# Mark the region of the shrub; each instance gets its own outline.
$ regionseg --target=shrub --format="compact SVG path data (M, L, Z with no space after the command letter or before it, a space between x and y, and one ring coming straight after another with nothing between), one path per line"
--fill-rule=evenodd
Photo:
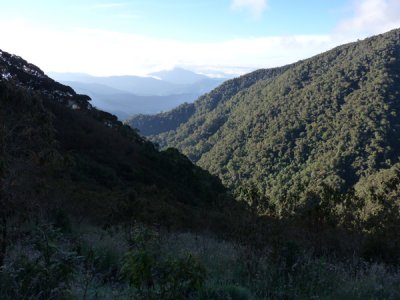
M79 258L75 252L70 252L65 250L61 250L62 247L58 245L60 236L58 231L51 227L42 227L33 232L30 242L34 245L33 249L25 248L23 253L20 254L11 261L6 264L1 271L1 282L0 293L4 299L58 299L66 296L69 290L75 269L79 262Z
M128 280L129 284L136 289L138 298L153 299L186 299L194 297L202 287L206 278L206 270L202 264L192 255L187 255L182 258L178 258L163 256L161 250L157 234L153 231L146 229L137 231L133 238L133 249L126 254L121 272L124 278Z

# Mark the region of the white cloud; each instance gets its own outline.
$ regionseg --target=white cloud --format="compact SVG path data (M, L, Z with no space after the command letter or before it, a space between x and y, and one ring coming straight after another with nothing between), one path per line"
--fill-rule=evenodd
M97 75L120 75L133 74L142 75L163 69L168 69L178 66L217 76L224 72L239 75L255 69L279 66L312 56L341 44L376 33L380 33L400 26L400 0L361 0L353 2L354 12L350 18L340 23L336 31L322 35L269 36L256 38L245 38L225 40L217 42L192 42L169 39L162 39L125 33L79 28L63 28L41 27L22 20L0 20L0 49L19 55L48 72L82 72ZM234 4L253 3L258 11L265 9L266 1L243 1L236 0Z
M180 66L209 73L214 70L216 74L221 71L237 74L242 74L253 69L278 66L299 60L329 49L338 43L328 35L305 35L234 39L217 42L201 43L185 42L176 40L160 39L130 34L78 28L66 30L59 30L42 27L36 27L30 23L0 21L0 49L19 55L42 68L47 72L53 71L64 72L82 72L100 75L146 74L150 72Z
M337 28L338 32L350 32L354 34L363 34L364 36L382 33L392 29L400 27L400 0L353 0L352 6L353 14L350 18L340 22Z
M246 9L250 11L255 17L259 17L264 11L267 7L267 0L232 0L231 8L236 9Z

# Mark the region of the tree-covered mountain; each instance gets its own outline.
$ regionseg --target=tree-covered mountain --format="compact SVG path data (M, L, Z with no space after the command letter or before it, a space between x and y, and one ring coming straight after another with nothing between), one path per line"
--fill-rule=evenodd
M159 152L155 146L138 135L134 130L118 121L116 117L93 107L88 96L76 94L74 90L49 78L38 68L19 57L0 51L0 87L1 139L2 151L0 158L2 187L7 187L0 192L8 195L1 200L11 203L23 193L31 193L31 199L25 199L32 204L35 198L43 204L45 196L34 196L36 192L51 195L53 208L71 210L86 216L100 219L115 218L130 218L134 216L157 220L157 216L168 215L163 209L176 213L186 211L182 216L188 216L187 209L195 206L197 210L210 205L217 207L218 199L224 198L224 188L219 180L193 164L176 150L170 149ZM13 184L22 188L13 188ZM29 174L30 167L33 173Z
M181 116L171 117L177 110L159 116L155 125L144 122L144 133L160 133L150 137L162 146L175 146L195 162L220 177L226 185L236 190L238 196L252 203L259 212L282 217L294 215L311 216L323 220L333 219L339 222L349 222L366 230L377 230L384 227L397 228L400 220L398 191L400 184L398 172L400 153L400 30L394 30L385 34L342 46L287 67L269 70L273 75L268 79L252 81L250 85L239 87L229 94L224 87L242 80L229 81L197 101L191 116L183 115L183 122L177 122ZM155 127L166 119L180 126L167 132L153 131L147 129Z

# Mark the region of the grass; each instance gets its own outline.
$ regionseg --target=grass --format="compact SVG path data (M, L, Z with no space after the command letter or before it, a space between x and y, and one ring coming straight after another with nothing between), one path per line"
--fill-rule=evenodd
M166 232L162 230L155 236L162 257L177 259L185 257L189 254L195 257L207 272L206 280L196 293L192 295L193 299L364 299L400 299L400 272L397 267L375 262L368 262L357 257L344 259L328 255L316 257L310 249L303 249L293 242L282 242L279 247L256 250L247 246L219 239L209 234L198 234L187 232ZM47 227L49 239L46 243L41 234L34 229L10 247L5 266L1 269L0 294L5 299L22 299L29 296L33 299L44 299L43 286L30 286L31 282L21 275L25 269L38 263L43 268L37 270L42 276L53 275L61 282L51 281L58 292L56 299L138 299L137 292L120 274L125 255L132 247L132 228L114 227L106 230L95 226L82 225L72 227L68 234L62 234L55 228ZM48 264L43 256L44 246L50 241L52 252ZM14 288L24 289L23 293L15 293ZM66 266L71 268L72 273L64 272ZM25 259L20 265L21 257Z
M190 233L172 233L163 235L161 243L164 253L171 255L182 255L189 253L195 254L208 270L208 279L205 287L213 290L236 289L237 293L248 299L400 299L400 273L397 268L387 266L382 263L367 262L357 257L343 260L330 256L317 257L309 250L307 251L290 242L284 243L279 249L258 251L244 246L217 239L209 235L198 235Z

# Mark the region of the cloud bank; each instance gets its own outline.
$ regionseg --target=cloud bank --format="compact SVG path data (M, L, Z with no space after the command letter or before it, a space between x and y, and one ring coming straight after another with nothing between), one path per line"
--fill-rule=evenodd
M42 68L46 72L82 72L94 75L126 75L130 74L143 75L153 72L178 66L217 76L224 72L234 75L243 74L255 69L279 66L310 57L344 43L373 34L383 32L400 26L400 0L359 0L353 2L352 13L348 18L339 23L335 30L327 34L317 35L265 36L267 37L233 39L216 42L193 42L168 39L162 39L125 33L81 28L58 28L42 27L23 20L0 20L0 30L1 50L19 55ZM260 13L267 5L266 1L234 0L233 4L240 8L254 9L254 13Z
M72 72L85 72L95 75L109 75L146 74L150 72L181 66L195 70L213 70L217 73L222 71L233 74L241 74L262 67L272 67L293 62L333 47L335 42L328 35L269 36L271 37L234 39L217 42L202 43L186 42L176 40L160 39L124 33L78 28L63 31L42 27L36 27L32 24L20 22L7 23L7 27L0 20L0 35L4 51L14 53L23 57L47 71ZM13 30L7 30L12 26Z
M353 0L352 5L352 9L353 13L351 17L339 23L337 30L341 32L347 32L360 33L365 36L375 34L382 33L392 29L400 27L400 0Z

